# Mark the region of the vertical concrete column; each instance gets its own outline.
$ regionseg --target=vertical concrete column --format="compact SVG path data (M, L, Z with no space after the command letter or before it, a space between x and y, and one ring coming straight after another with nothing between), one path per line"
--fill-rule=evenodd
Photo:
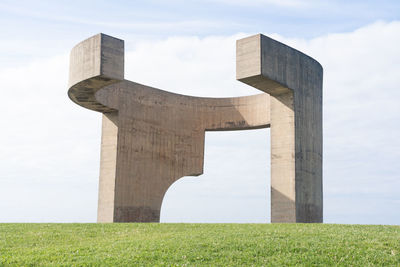
M237 41L237 79L247 84L270 94L271 134L271 222L322 222L323 218L322 210L323 206L322 190L322 68L320 64L310 57L290 47L263 35L259 34Z
M114 210L115 186L117 156L118 116L119 113L115 112L103 114L102 125L101 147L100 164L99 191L97 222L114 222Z
M70 88L68 94L72 101L84 107L103 113L101 147L100 167L99 190L98 211L97 222L114 222L114 217L115 185L117 165L118 113L117 109L102 104L97 100L96 95L99 90L107 86L121 82L124 78L124 41L104 34L97 34L76 45L71 51L70 60L70 69L69 84Z
M295 187L296 183L295 178L295 127L294 101L293 92L289 91L288 92L277 96L270 97L271 113L271 200L271 222L296 222L296 209L295 200L296 192Z

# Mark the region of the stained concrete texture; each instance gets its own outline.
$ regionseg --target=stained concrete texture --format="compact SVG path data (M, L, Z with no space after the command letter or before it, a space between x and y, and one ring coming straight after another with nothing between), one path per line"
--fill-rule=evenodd
M241 130L271 127L271 222L322 222L322 67L318 62L296 50L260 34L237 41L237 79L264 92L260 94L244 97L222 98L204 98L175 94L133 82L124 79L124 41L101 33L80 43L72 49L70 61L69 96L78 105L103 113L98 212L98 222L159 222L161 205L164 195L171 184L183 176L197 176L203 174L205 131Z

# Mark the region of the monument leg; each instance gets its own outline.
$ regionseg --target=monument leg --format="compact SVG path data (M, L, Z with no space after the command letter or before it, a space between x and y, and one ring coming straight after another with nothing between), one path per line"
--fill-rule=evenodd
M258 34L237 41L237 56L236 75L238 80L270 94L271 134L271 222L322 222L323 217L322 212L323 202L322 193L322 68L320 64L310 57L290 47L263 35Z
M295 134L294 119L293 92L289 92L270 98L271 110L271 195L271 222L296 222L296 193L295 186L296 182L295 178Z
M97 222L114 222L114 209L115 187L117 156L117 147L118 125L118 112L113 112L111 113L104 113L102 117L102 128L101 147L100 166L99 189L98 207Z

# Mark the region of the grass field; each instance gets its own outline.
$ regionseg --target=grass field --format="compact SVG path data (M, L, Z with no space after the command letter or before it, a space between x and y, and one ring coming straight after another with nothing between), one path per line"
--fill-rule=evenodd
M305 265L347 265L360 266L379 265L400 266L400 226L371 226L349 225L307 224L0 224L0 265L31 266L82 266L105 265L140 266L260 266Z

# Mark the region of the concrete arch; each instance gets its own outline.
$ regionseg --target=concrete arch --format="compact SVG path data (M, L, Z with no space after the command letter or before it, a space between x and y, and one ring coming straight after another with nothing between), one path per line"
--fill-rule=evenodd
M86 108L103 113L101 161L98 218L98 222L144 222L159 221L160 209L164 194L172 183L183 176L196 176L203 173L205 131L242 130L271 127L272 159L272 221L289 221L322 222L322 69L318 62L293 49L262 35L258 35L239 40L237 44L237 79L266 92L258 95L228 98L204 98L176 94L133 82L124 79L124 41L100 33L78 44L71 52L69 86L68 94L72 101Z

